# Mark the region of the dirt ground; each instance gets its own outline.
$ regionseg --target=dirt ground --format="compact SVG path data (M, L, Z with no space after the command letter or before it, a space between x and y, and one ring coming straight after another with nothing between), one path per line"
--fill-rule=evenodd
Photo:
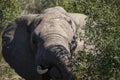
M15 73L15 71L11 68L10 67L5 61L2 56L1 51L2 50L1 45L1 37L0 40L0 80L25 80L23 79Z
M15 73L16 72L12 69L10 67L5 61L3 58L2 58L0 62L0 80L25 80L23 79Z

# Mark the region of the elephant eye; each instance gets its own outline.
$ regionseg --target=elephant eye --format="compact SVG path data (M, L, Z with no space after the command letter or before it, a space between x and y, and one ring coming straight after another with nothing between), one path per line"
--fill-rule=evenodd
M34 33L32 36L32 43L35 44L37 43L36 38Z
M32 39L32 42L34 45L38 43L37 42L35 39Z
M37 35L33 34L32 37L32 42L37 48L38 44L41 44L41 46L44 42L42 38L41 40L41 37Z
M34 34L33 33L31 39L32 47L36 49L37 49L37 48L38 44L37 46L38 42L38 41L36 37L38 37Z
M72 25L72 21L70 20L66 21L71 25Z

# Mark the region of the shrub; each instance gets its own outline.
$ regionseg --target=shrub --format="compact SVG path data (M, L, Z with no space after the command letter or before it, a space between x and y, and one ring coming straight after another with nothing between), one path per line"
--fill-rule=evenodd
M0 35L3 29L6 25L7 24L12 21L12 20L16 18L16 15L17 17L20 13L20 7L18 3L18 0L0 0Z
M18 4L18 0L0 0L0 38L1 36L1 35L4 29L8 23L12 21L12 20L16 18L16 15L17 17L20 13L20 8ZM1 54L1 37L0 39L0 61L2 57Z

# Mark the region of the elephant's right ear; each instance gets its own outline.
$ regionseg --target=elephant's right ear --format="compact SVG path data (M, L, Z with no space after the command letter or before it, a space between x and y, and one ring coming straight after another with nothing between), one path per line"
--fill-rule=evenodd
M40 15L36 14L28 14L30 15L25 15L15 19L14 22L13 22L6 27L3 33L2 38L2 44L5 45L9 44L16 36L17 35L18 35L18 33L21 34L22 34L22 32L26 34L27 34L32 31L31 28L32 30L35 26L36 25L38 24L38 19L35 18ZM17 34L15 33L17 32Z
M2 35L2 54L4 58L9 64L12 68L14 68L17 73L24 78L26 78L28 80L33 78L33 76L36 77L37 80L38 78L37 76L38 74L36 71L34 60L33 52L31 48L30 41L31 35L30 30L32 29L31 26L32 25L34 25L35 20L38 15L26 15L28 16L23 16L18 18L12 23L8 25L5 29L3 34ZM29 75L33 75L31 76Z

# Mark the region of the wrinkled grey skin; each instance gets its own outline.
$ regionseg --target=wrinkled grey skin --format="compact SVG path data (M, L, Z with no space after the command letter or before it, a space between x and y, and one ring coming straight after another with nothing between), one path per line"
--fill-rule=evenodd
M74 76L72 71L72 67L74 62L73 56L71 56L79 50L83 49L84 40L80 40L79 33L80 31L82 36L84 36L84 32L81 28L85 25L86 21L85 19L87 16L82 14L74 13L68 13L61 7L52 7L54 8L49 8L45 10L40 14L32 14L26 15L16 19L13 23L8 25L4 32L2 36L2 50L3 56L10 66L15 69L15 70L19 75L27 80L50 80L51 77L54 80L74 80ZM48 68L48 72L42 75L38 74L37 71L37 66L41 66L43 70L44 69Z

